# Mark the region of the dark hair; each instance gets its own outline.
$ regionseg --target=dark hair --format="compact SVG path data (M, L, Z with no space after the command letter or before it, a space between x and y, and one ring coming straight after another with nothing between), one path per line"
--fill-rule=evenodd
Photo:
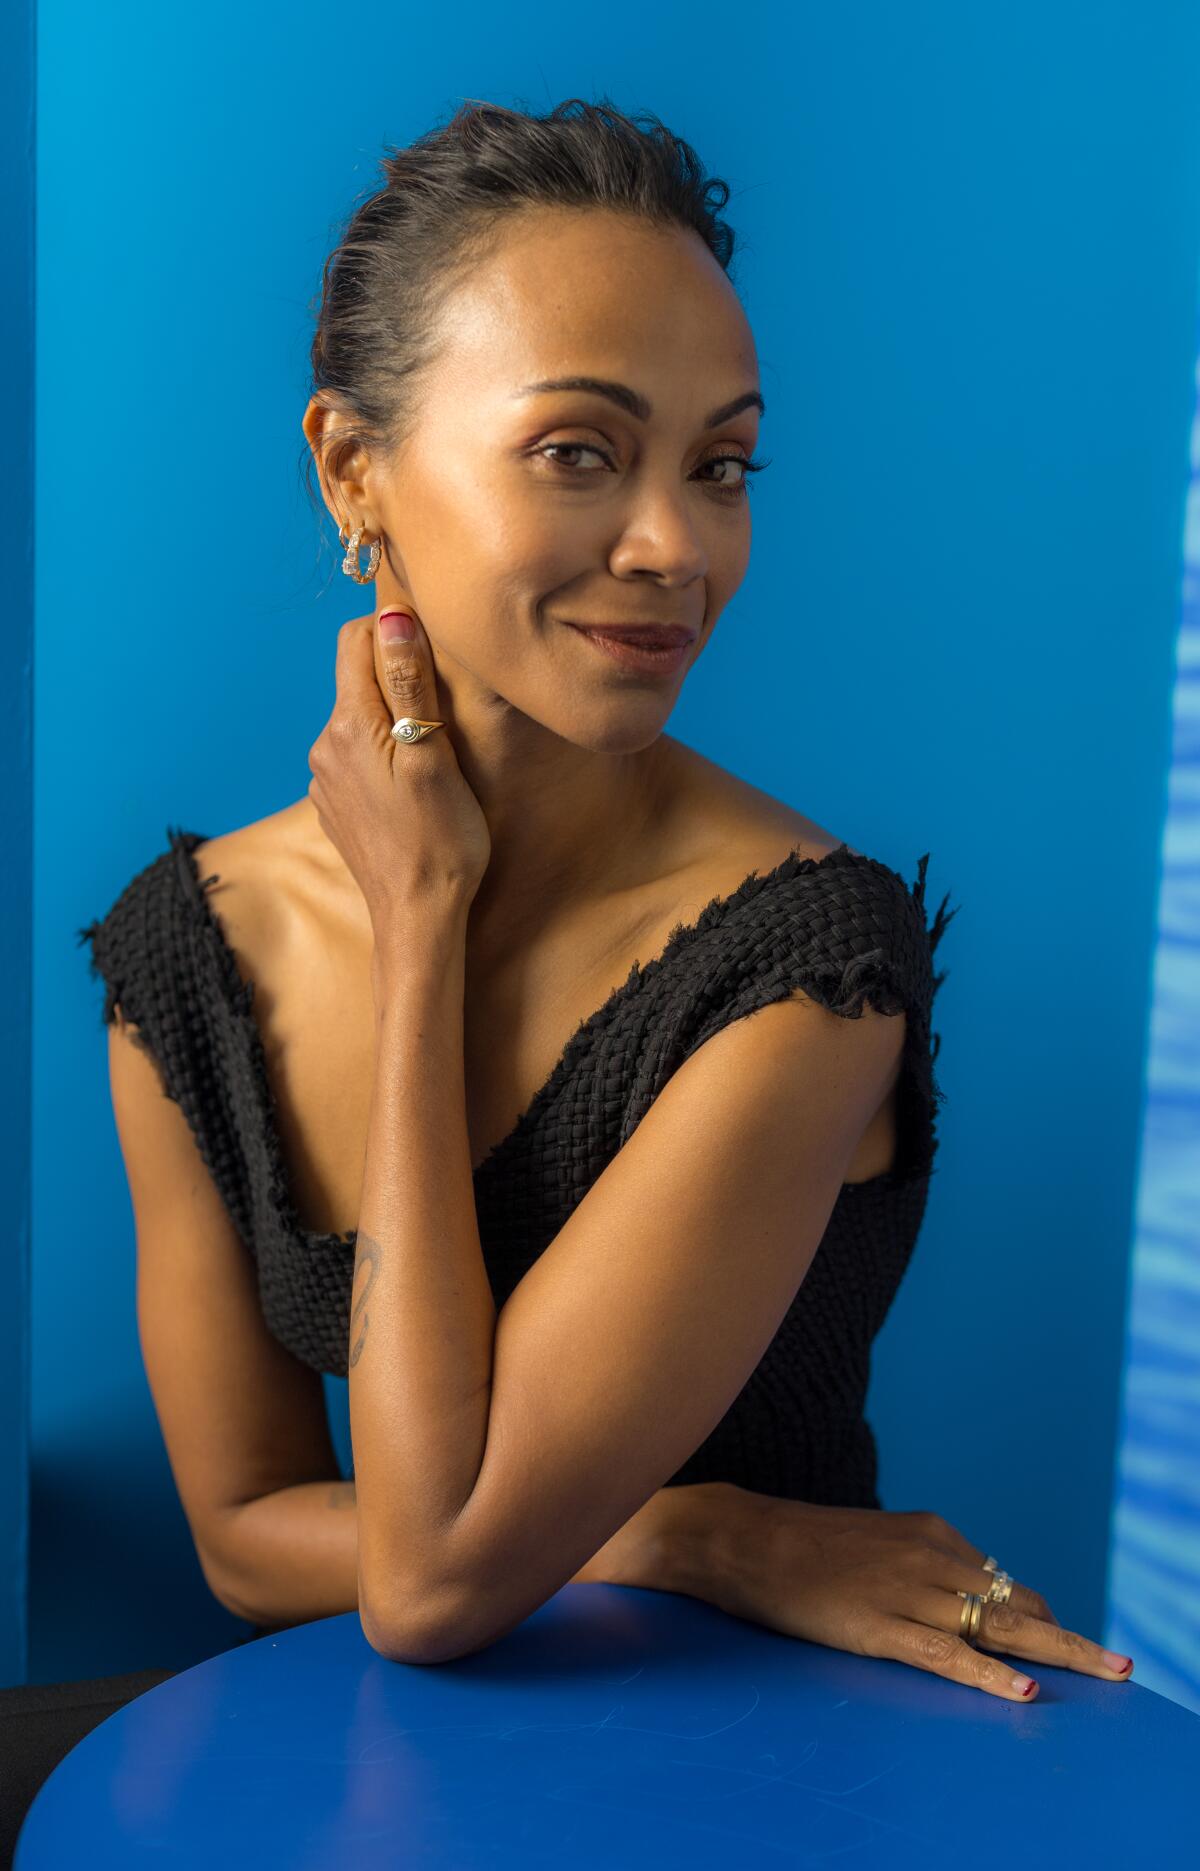
M540 116L477 100L466 101L445 126L425 132L407 147L392 148L381 163L386 183L353 211L338 245L325 262L311 349L311 393L342 414L344 423L323 462L331 479L345 450L362 441L398 446L416 415L410 390L435 351L438 314L455 282L484 255L502 219L536 205L622 210L660 226L675 225L696 231L728 274L735 244L735 231L718 218L731 193L723 179L705 177L696 151L648 112L627 116L606 99L595 104L573 97ZM313 456L305 449L305 479L313 503L324 512L312 481Z

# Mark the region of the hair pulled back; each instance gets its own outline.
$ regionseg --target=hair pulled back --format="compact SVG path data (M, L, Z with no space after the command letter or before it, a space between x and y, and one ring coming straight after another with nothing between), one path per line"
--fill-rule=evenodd
M485 255L507 217L534 206L603 208L635 214L658 226L676 225L696 232L728 274L735 244L735 231L719 218L731 192L723 179L706 177L696 151L649 113L624 114L607 99L594 103L571 97L541 116L477 100L466 101L447 124L423 133L408 147L390 148L380 163L385 184L353 210L339 243L325 262L311 348L311 392L342 419L323 459L325 474L334 480L345 451L364 442L392 448L402 443L415 418L417 381L436 351L439 313L456 281ZM313 501L311 452L306 454L306 479Z

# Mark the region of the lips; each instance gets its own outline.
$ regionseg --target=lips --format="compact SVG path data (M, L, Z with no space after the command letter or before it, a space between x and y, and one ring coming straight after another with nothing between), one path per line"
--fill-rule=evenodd
M600 634L647 648L671 648L695 641L697 631L686 626L648 623L621 625L600 622L594 623L568 620L572 628Z

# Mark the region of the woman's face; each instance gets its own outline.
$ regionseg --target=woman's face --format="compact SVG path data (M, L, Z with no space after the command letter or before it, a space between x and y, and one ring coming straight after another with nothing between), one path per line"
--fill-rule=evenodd
M753 456L759 423L757 358L747 319L723 270L696 234L662 229L606 211L537 210L509 224L500 245L447 299L440 352L420 384L417 422L401 448L342 477L345 506L385 541L375 600L410 602L423 621L438 667L454 691L515 709L578 745L614 752L643 748L661 732L685 677L746 571L750 547L749 476L736 462ZM680 667L669 674L631 674L566 624L680 623L698 632ZM530 388L547 380L584 376L622 387L615 392Z

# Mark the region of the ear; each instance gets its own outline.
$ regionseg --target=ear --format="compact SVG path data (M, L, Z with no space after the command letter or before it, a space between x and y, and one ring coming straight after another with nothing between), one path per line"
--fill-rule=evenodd
M302 420L302 427L315 461L322 495L335 524L341 527L348 513L361 514L372 505L369 490L370 460L368 451L354 434L353 425L345 413L325 404L318 393L311 398Z

